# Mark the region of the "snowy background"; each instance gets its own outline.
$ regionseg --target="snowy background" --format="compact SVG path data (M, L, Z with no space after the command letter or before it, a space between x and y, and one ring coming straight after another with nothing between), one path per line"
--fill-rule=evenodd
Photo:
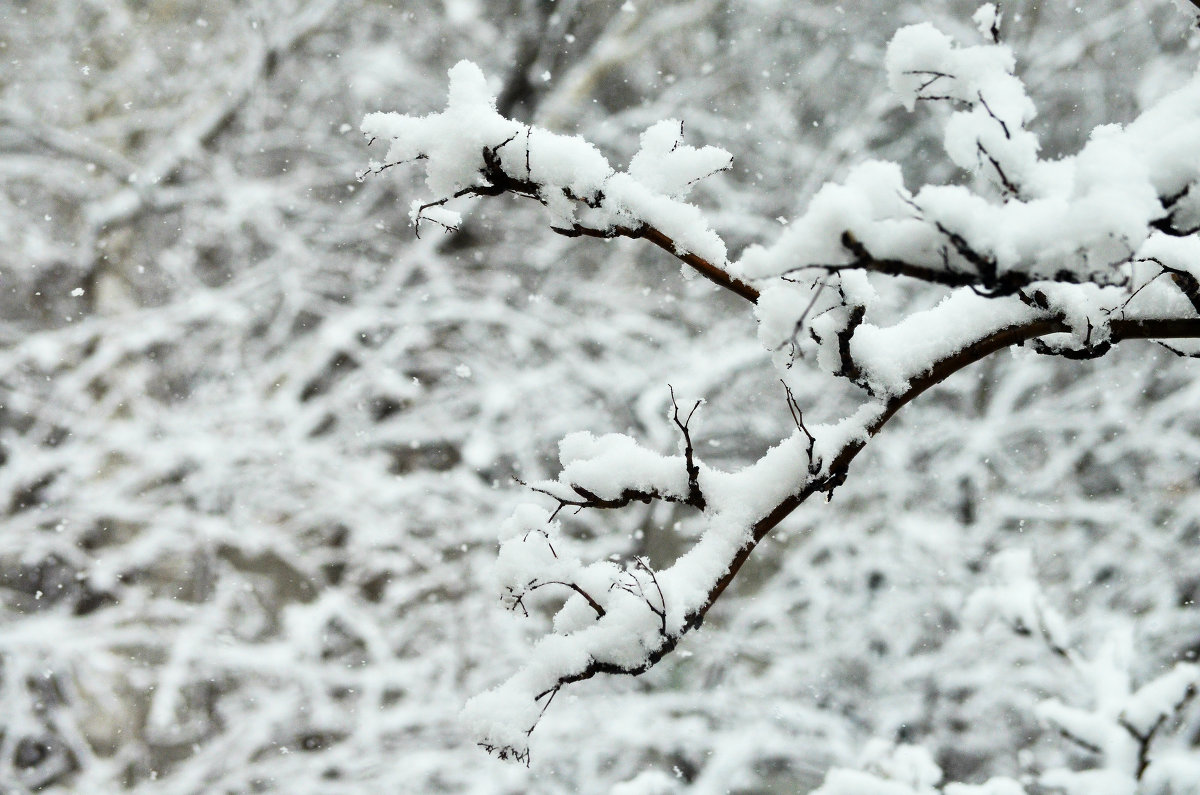
M0 792L796 793L818 788L831 766L859 766L875 740L923 745L951 782L1089 766L1088 752L1057 739L1040 702L1089 705L1088 678L1047 643L973 620L996 604L1039 598L1064 624L1049 632L1086 659L1109 660L1139 684L1200 655L1200 383L1195 362L1135 341L1084 363L1007 350L952 378L914 403L864 451L831 502L807 502L770 536L699 630L645 676L590 679L560 694L532 737L530 767L488 757L458 717L464 701L517 671L550 615L505 612L494 584L498 532L528 492L515 483L556 477L559 440L573 431L623 432L664 453L678 453L668 388L703 403L690 426L699 456L718 467L747 465L795 428L781 384L745 305L642 241L571 240L548 231L544 209L512 197L477 204L450 236L428 223L414 237L408 204L428 192L416 165L355 179L373 155L357 128L370 111L434 112L445 107L448 68L468 57L491 79L502 114L588 139L623 167L652 123L682 118L689 143L731 151L733 169L694 185L692 196L733 253L777 239L822 185L871 157L900 162L908 185L965 179L943 155L939 108L910 114L888 87L884 51L897 28L926 20L959 39L977 41L974 3L602 2L530 0L169 2L45 0L0 5ZM1171 2L1006 3L1003 35L1040 113L1032 123L1046 158L1078 151L1096 124L1128 122L1196 72L1198 33ZM672 563L700 530L684 505L658 504L560 517L584 556ZM801 361L788 381L810 417L833 420L853 410L852 391L805 378ZM1193 703L1163 729L1163 745L1187 759L1200 743L1200 711ZM939 289L890 282L878 288L896 315L937 302Z

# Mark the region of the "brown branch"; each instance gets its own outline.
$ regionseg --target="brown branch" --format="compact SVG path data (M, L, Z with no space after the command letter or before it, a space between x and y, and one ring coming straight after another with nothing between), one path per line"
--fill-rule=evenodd
M978 270L971 272L953 269L950 265L948 253L944 251L942 267L936 267L894 259L882 259L875 257L851 231L843 232L841 243L854 258L853 262L842 264L814 264L792 269L789 273L812 268L833 274L848 270L860 270L894 276L901 276L948 287L969 287L983 297L1003 297L1017 294L1023 289L1038 282L1080 283L1080 277L1071 271L1061 270L1052 275L1042 275L1010 270L999 273L994 262L972 249L964 238L939 223L937 227L958 254ZM1124 283L1123 278L1093 282L1104 285ZM1122 264L1129 260L1123 260L1114 264Z
M641 664L623 665L595 660L578 673L559 679L558 686L589 679L599 674L620 674L637 676L647 671L674 650L685 634L701 625L708 612L728 588L758 545L773 529L812 495L829 491L844 479L851 463L866 446L866 440L857 438L848 442L830 461L821 476L809 478L800 489L784 499L752 526L749 538L734 555L726 572L711 588L703 604L687 616L679 633L663 636L661 645L649 653ZM997 330L934 363L923 373L912 379L907 390L883 403L880 415L867 429L868 438L877 435L905 405L960 370L1001 350L1045 335L1070 331L1069 327L1059 319L1046 316L1026 323ZM1200 319L1163 318L1137 320L1121 319L1110 321L1111 341L1115 343L1135 339L1200 338Z
M646 240L661 248L715 284L736 294L752 303L757 303L760 293L755 287L737 278L720 266L688 250L662 231L643 222L635 227L615 226L604 229L590 228L574 222L570 228L550 226L553 232L569 237L585 236L606 239L621 237ZM443 205L453 199L465 196L496 196L508 193L532 199L544 205L548 202L543 194L547 187L531 179L528 147L525 160L526 174L524 178L515 177L504 171L498 151L516 138L515 134L496 146L482 148L484 167L479 171L484 183L461 189L454 194L424 204L420 209ZM564 187L561 194L568 199L595 208L603 202L603 193L598 191L595 196L579 196Z
M606 239L621 237L633 239L644 239L663 249L715 284L736 294L752 303L757 303L761 291L751 285L733 276L720 267L689 251L681 250L675 240L656 228L645 225L635 228L616 226L605 230L589 228L576 224L572 228L551 227L556 233L569 237L585 236Z
M861 270L893 276L901 276L950 287L972 287L978 282L977 274L918 264L896 259L879 259L872 255L861 241L850 230L842 233L841 243L855 259L852 263L840 265L821 265L807 266L833 273L837 273L844 270Z
M1158 345L1174 355L1181 358L1200 359L1200 352L1188 352L1175 347L1160 341L1155 341Z
M999 44L1001 39L1000 25L1002 17L1001 12L1001 5L997 2L996 11L993 20L988 32L994 44ZM1199 0L1194 1L1200 2Z
M1138 764L1135 778L1140 781L1150 761L1149 757L1150 747L1157 732L1166 723L1168 716L1161 713L1158 718L1146 733L1141 733L1123 716L1118 720L1118 724L1138 743Z
M996 331L932 365L925 373L912 380L907 391L888 401L882 414L868 429L869 436L874 437L899 410L930 388L943 381L956 372L1001 350L1047 334L1066 332L1070 330L1062 321L1043 317L1021 326L1014 326ZM690 622L698 627L704 616L733 580L760 541L794 510L823 486L819 481L810 481L802 490L786 498L752 527L750 540L736 553L727 572L711 589L705 603ZM1200 319L1149 319L1145 320L1115 320L1110 323L1112 343L1133 339L1200 338ZM847 444L829 464L829 473L841 472L843 478L851 462L865 446L865 442L857 439Z
M1167 213L1164 217L1152 221L1150 226L1159 231L1170 236L1179 237L1185 237L1200 232L1200 226L1196 226L1189 229L1182 229L1175 226L1173 220L1175 209L1179 202L1189 195L1193 187L1199 183L1189 183L1182 189L1173 194L1160 198L1160 202ZM1200 0L1192 0L1199 5Z
M676 257L712 282L744 298L752 303L757 303L759 292L756 288L736 278L718 266L688 251L681 251L676 242L664 233L652 227L643 227L639 236L644 238Z
M1180 229L1175 227L1172 221L1172 216L1169 215L1151 222L1150 226L1163 233L1173 237L1185 237L1193 235L1200 231L1200 226L1196 226L1188 229Z
M979 277L978 281L989 293L995 290L997 278L997 266L994 260L976 251L962 235L949 229L940 222L935 220L934 225L948 240L958 254L977 269Z
M656 490L643 490L628 488L615 498L606 499L578 484L568 484L570 488L580 499L574 499L556 494L547 488L531 485L517 478L513 478L521 485L537 493L550 497L559 503L549 517L552 522L564 508L576 508L575 513L588 509L611 510L625 508L635 502L646 504L656 501L660 501L686 505L702 510L706 507L697 483L693 492L689 487L689 494L684 496L663 493Z
M597 229L574 223L570 228L551 226L552 231L567 237L587 236L606 240L621 237L646 240L663 249L710 281L753 303L757 303L760 293L755 287L737 278L718 265L686 249L670 236L655 227L643 223L635 227L615 226L604 229ZM482 153L484 166L480 173L485 183L461 189L456 194L426 203L421 209L445 204L452 199L467 196L496 196L508 193L532 199L544 205L547 201L542 194L545 187L531 179L529 173L528 150L526 154L526 175L524 179L511 176L503 168L498 153L501 148L514 140L515 135L493 147L484 147ZM603 193L592 196L579 196L563 188L562 193L566 198L595 208L603 201Z

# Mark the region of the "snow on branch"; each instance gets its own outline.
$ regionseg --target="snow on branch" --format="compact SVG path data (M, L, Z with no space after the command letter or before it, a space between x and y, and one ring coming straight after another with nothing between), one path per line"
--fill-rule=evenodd
M897 370L895 349L912 350L913 339L894 327L873 332L869 285L857 279L851 297L828 291L814 313L800 293L833 280L845 287L853 272L904 276L997 299L988 314L1018 313L1016 300L1042 314L1048 309L1073 332L1070 341L1041 349L1047 352L1089 355L1110 342L1114 320L1190 316L1180 298L1195 307L1189 287L1200 265L1200 242L1193 186L1200 180L1200 76L1170 95L1125 127L1099 126L1079 154L1053 161L1039 159L1037 138L1026 128L1036 111L1014 71L1012 51L997 42L962 48L928 24L901 29L891 43L887 57L889 83L910 110L920 101L951 103L955 108L946 121L944 147L952 162L977 177L976 189L955 185L927 186L914 193L905 186L899 165L873 161L858 166L842 184L827 184L773 245L751 246L733 266L734 273L749 280L787 277L766 287L759 303L760 336L768 347L812 356L825 371L848 376L870 391L902 388L908 374ZM983 311L980 303L964 314L947 305L930 312L925 322L908 324L909 330L958 327ZM858 367L846 366L846 337L857 340ZM889 338L889 350L871 354L866 338ZM870 358L893 363L873 370Z
M633 438L620 434L609 434L598 438L587 432L573 433L560 442L560 458L563 468L558 480L532 484L529 488L557 500L558 506L550 517L552 521L563 508L574 508L576 513L584 509L609 509L626 507L633 502L649 503L656 500L684 504L702 511L708 506L699 482L701 466L696 462L689 424L701 402L696 402L683 419L672 388L672 420L680 432L684 443L683 458L665 457L644 449Z
M604 673L638 675L655 665L701 622L763 538L811 495L832 496L858 453L905 404L959 370L1006 347L1035 341L1038 352L1075 358L1099 356L1124 339L1200 338L1200 76L1124 126L1099 126L1079 153L1056 161L1039 159L1037 137L1026 128L1037 112L1015 72L1013 53L1000 42L995 8L976 15L986 43L963 47L927 24L898 31L885 58L889 82L905 106L949 103L944 145L949 160L976 177L974 186L938 185L909 191L897 164L872 161L855 168L841 184L827 184L774 244L749 247L737 262L687 195L695 182L730 166L730 154L713 147L686 147L680 121L664 120L646 130L626 171L616 171L594 145L502 117L479 69L465 60L451 69L447 109L422 117L373 112L361 129L388 149L372 173L409 161L422 164L432 199L412 202L411 219L456 227L458 200L512 193L545 205L553 231L570 236L645 238L714 282L755 303L760 339L786 368L802 358L830 376L851 381L865 392L861 405L835 425L808 425L789 390L783 402L797 429L757 461L737 472L721 472L696 458L691 418L672 397L668 418L681 433L681 455L664 456L623 435L572 434L562 441L560 478L531 487L557 503L553 513L532 505L519 511L502 531L498 583L504 605L528 613L533 598L560 600L552 632L535 645L523 670L466 705L479 744L503 757L529 761L529 735L556 693L569 684ZM704 529L692 547L667 567L655 570L647 560L581 562L557 524L561 510L614 509L656 500L695 508ZM940 304L884 325L877 319L874 278L914 278L948 290ZM989 607L1014 627L1050 640L1068 656L1053 618L1019 587ZM1125 715L1134 737L1150 735L1160 708L1182 693L1172 678Z
M684 201L694 183L730 167L732 155L713 146L696 148L682 144L683 124L674 120L659 121L642 134L641 147L624 172L616 171L593 145L576 136L564 136L500 116L482 71L472 63L464 60L449 70L450 87L446 111L421 117L375 112L365 117L361 129L369 138L389 143L384 162L372 162L365 175L407 162L423 161L427 186L436 198L426 202L414 201L409 215L417 229L424 219L452 229L458 225L462 215L446 206L458 198L512 194L537 200L550 211L552 230L568 236L647 238L713 281L753 301L758 295L750 286L730 276L725 244L706 222L698 208Z

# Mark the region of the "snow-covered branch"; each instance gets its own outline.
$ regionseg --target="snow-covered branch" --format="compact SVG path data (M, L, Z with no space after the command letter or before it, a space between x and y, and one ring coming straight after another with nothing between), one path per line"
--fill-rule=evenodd
M696 148L683 144L683 123L673 120L660 121L642 134L640 149L624 172L616 172L596 147L578 137L560 135L500 116L481 70L464 60L450 70L450 91L446 111L419 118L390 113L372 113L364 119L362 129L370 139L388 142L384 162L373 162L367 171L376 172L407 162L424 161L427 185L436 197L427 202L414 201L409 214L418 231L423 220L454 230L461 221L461 213L449 206L455 199L510 194L534 199L550 210L552 230L567 236L644 238L668 251L707 278L754 302L758 291L729 274L725 243L709 226L699 209L683 200L696 182L730 167L731 155L713 146Z
M373 112L361 129L388 149L371 173L405 163L421 163L432 198L413 202L409 218L455 230L463 220L457 206L466 199L511 194L532 199L549 210L551 230L569 236L645 238L715 283L753 302L761 340L785 368L804 358L828 376L849 381L866 393L859 407L838 423L807 425L789 390L786 399L797 429L757 461L736 472L723 472L696 457L689 424L674 403L671 418L683 435L682 456L663 456L622 435L573 434L562 441L560 479L534 487L558 503L554 512L522 508L502 532L500 587L507 605L525 610L533 592L555 585L565 597L554 617L554 631L535 646L525 667L501 686L473 699L466 709L481 745L505 757L528 760L528 736L560 688L602 673L638 675L651 668L702 622L761 541L787 516L816 493L831 497L860 451L911 400L969 365L1008 347L1033 341L1036 352L1072 358L1096 358L1126 339L1200 339L1200 76L1163 99L1129 125L1097 127L1079 153L1053 161L1040 158L1038 137L1028 128L1037 111L1015 72L1015 56L1000 40L1000 21L990 4L975 16L985 43L962 47L929 24L899 30L885 57L889 84L909 111L921 103L949 103L943 146L951 162L974 177L973 185L932 185L909 191L899 165L871 160L855 168L841 184L827 184L773 244L749 246L735 261L700 209L684 200L695 183L728 168L732 159L723 149L684 146L682 123L666 119L647 129L626 171L617 171L593 144L500 116L481 70L465 60L451 69L447 109L424 117ZM667 567L655 570L643 559L583 563L557 525L560 509L613 508L657 500L687 504L701 513L704 529L692 547ZM907 277L949 289L938 305L894 319L876 293L878 276ZM1153 736L1154 721L1129 718L1132 738ZM1051 637L1045 622L1024 628Z

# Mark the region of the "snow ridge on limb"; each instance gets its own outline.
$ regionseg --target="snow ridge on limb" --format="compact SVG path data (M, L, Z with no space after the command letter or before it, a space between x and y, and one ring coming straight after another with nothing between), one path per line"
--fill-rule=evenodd
M427 186L436 198L412 203L410 217L417 228L424 219L454 230L461 221L461 213L446 206L455 199L511 193L538 201L550 211L552 230L567 236L647 238L702 275L752 301L758 296L751 286L729 275L725 243L710 227L698 208L682 200L696 182L731 167L732 155L713 146L696 148L682 144L683 124L672 119L656 123L642 134L640 149L625 172L615 171L595 146L577 136L564 136L500 116L482 71L470 61L461 61L449 71L450 87L445 111L420 117L379 112L366 115L360 128L371 139L389 143L384 162L372 162L362 176L404 163L423 161Z
M806 213L771 247L751 247L735 265L697 207L682 201L693 183L728 165L728 154L715 148L693 149L682 145L682 125L669 119L649 127L627 172L616 172L592 144L507 120L497 113L482 73L466 61L453 68L447 111L422 117L372 113L362 125L368 135L390 141L386 162L373 164L373 172L409 160L423 161L434 201L413 203L413 223L432 218L456 199L513 193L542 203L551 213L553 231L570 236L646 238L716 283L755 303L761 341L789 367L802 356L867 393L859 408L838 424L809 426L789 390L786 402L797 429L756 462L735 473L717 471L696 458L689 423L672 397L671 419L682 434L682 455L664 456L623 435L572 434L561 444L561 477L532 487L558 504L554 512L525 507L503 528L498 583L505 606L526 612L534 597L559 599L553 633L536 643L525 666L501 685L471 700L465 711L480 744L500 756L529 762L529 736L559 689L598 674L640 675L658 662L701 622L763 538L810 496L831 496L866 443L908 402L964 367L1007 347L1032 342L1038 352L1078 359L1102 355L1122 339L1200 338L1200 275L1192 194L1200 175L1200 78L1123 128L1099 127L1082 152L1058 162L1038 160L1036 138L1024 128L1036 111L1013 72L1013 54L998 42L999 18L980 14L991 43L962 49L929 25L900 30L887 57L892 83L905 102L953 102L944 143L951 160L979 176L978 190L940 185L910 193L896 164L868 162L818 193ZM555 520L562 510L612 509L657 501L685 504L698 511L704 529L695 544L668 567L655 570L645 559L587 564L574 557ZM911 277L951 289L940 305L884 326L875 324L873 277ZM1053 632L1044 620L1030 630Z

